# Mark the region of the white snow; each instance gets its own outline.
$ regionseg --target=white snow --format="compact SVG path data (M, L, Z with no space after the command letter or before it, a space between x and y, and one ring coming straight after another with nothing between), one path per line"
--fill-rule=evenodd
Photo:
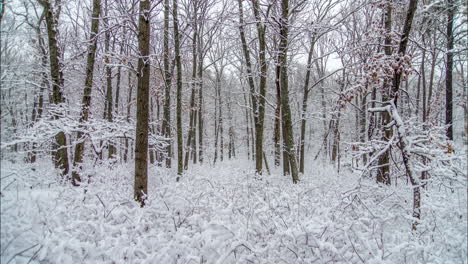
M50 162L40 161L33 165L3 160L1 164L1 263L276 263L467 263L467 188L454 186L452 190L442 186L430 186L430 192L422 191L422 220L416 233L411 233L412 192L410 186L403 183L390 187L379 186L373 181L365 178L358 180L359 175L346 171L338 175L335 170L321 163L306 164L309 170L296 186L289 177L285 177L275 170L276 175L264 175L261 180L254 177L251 161L240 160L224 162L213 168L206 165L192 167L179 182L175 182L175 173L171 170L150 166L148 203L143 209L133 199L133 164L103 165L85 168L92 177L91 184L77 188L59 182Z

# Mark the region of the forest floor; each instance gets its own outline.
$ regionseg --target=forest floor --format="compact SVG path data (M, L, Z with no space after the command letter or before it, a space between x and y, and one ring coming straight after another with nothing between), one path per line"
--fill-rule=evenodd
M192 166L178 183L173 170L150 166L149 193L146 207L142 208L133 200L133 164L101 165L87 169L92 178L91 183L77 188L59 182L51 163L43 161L32 164L3 160L1 164L1 263L213 263L217 264L232 263L467 263L467 188L451 189L444 187L431 187L431 192L422 192L422 220L416 232L411 232L412 196L411 188L403 181L396 186L379 186L372 180L361 178L355 173L344 171L339 174L332 168L318 162L307 164L309 170L295 186L290 177L283 177L278 169L260 179L254 177L252 161L240 160L226 161L215 166Z

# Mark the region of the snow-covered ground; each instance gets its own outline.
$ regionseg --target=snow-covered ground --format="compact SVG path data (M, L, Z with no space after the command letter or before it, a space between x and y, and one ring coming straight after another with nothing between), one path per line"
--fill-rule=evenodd
M403 182L391 187L382 187L367 179L359 180L358 175L345 171L338 174L331 168L319 163L306 165L310 169L295 186L290 178L281 176L279 170L272 175L264 175L262 179L255 178L250 162L243 160L223 162L216 167L198 166L191 168L179 182L175 182L174 171L150 166L148 203L143 209L133 199L133 164L116 165L111 169L106 164L87 171L93 176L90 185L75 188L58 182L51 164L43 161L34 165L1 161L1 263L211 263L215 264L234 263L467 263L467 192L465 187L452 191L445 187L431 186L429 192L422 191L422 219L417 232L411 232L412 193L410 187Z

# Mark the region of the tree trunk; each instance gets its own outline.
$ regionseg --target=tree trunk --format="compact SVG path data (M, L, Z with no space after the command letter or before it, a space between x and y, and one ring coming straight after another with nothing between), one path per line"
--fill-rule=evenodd
M41 119L44 107L44 93L49 87L49 83L48 76L46 70L48 61L46 49L44 41L42 37L41 30L41 24L43 20L41 18L36 28L35 27L38 41L38 45L41 56L41 69L45 69L41 71L41 86L39 92L38 98L37 107L35 107L35 113L34 122ZM30 160L33 164L36 160L36 143L33 143ZM5 8L2 8L3 12Z
M131 108L132 96L133 88L131 75L131 71L128 71L128 79L129 91L127 99L127 105L126 122L129 123L130 121ZM130 147L130 140L127 136L125 139L125 143L124 160L126 162L130 159L127 155L133 151L129 151Z
M388 148L379 158L378 162L379 166L376 179L378 183L381 183L389 185L391 184L390 175L390 158L391 148ZM385 30L386 34L384 46L385 55L389 58L392 54L392 41L390 36L392 28L392 2L387 3L385 18ZM385 128L385 125L390 122L390 114L387 112L382 112L382 127L383 131L382 140L385 141L389 141L392 136L392 132L390 128ZM391 97L391 93L390 91L391 87L390 81L392 81L388 78L384 81L384 85L382 95L382 101L387 104Z
M286 146L286 136L284 136L288 133L286 131L285 120L282 116L281 119L281 129L282 139L283 153L282 151L283 157L283 175L285 176L290 175L289 155L285 146ZM281 67L280 56L278 53L278 62L275 71L277 82L276 86L280 93L280 96L278 97L280 101L279 106L281 107L282 102L281 93ZM278 112L282 115L282 110Z
M119 109L120 105L120 93L122 74L122 66L119 65L117 68L117 72L116 77L117 81L116 82L116 89L114 110L114 114L118 117L120 113ZM121 64L127 60L124 56L124 43L125 42L121 41L120 46L120 53L119 51L120 56L120 60L119 64ZM122 157L122 148L121 150L122 144L122 140L120 139L119 138L118 145L120 161L121 163ZM125 28L126 25L124 25L123 35L125 40L127 36Z
M262 157L262 152L257 151L263 147L258 145L262 145L262 141L258 142L259 137L259 133L260 123L260 110L257 104L259 102L255 87L250 56L250 54L245 36L244 21L243 13L242 0L238 0L239 10L239 31L242 45L242 49L245 62L247 75L247 79L250 90L250 94L252 106L254 123L256 131L255 132L256 137L255 140L255 153L260 155L255 155L256 173L261 174L262 172L262 166L263 162ZM263 131L261 131L262 135L263 138ZM264 101L264 98L261 99ZM261 110L264 111L264 109Z
M327 112L325 96L325 91L324 86L322 83L320 86L321 100L321 104L322 116L324 132L323 139L324 154L327 159L329 157L328 142L329 125L327 123ZM323 75L321 70L318 70L321 79Z
M150 96L149 111L149 121L151 125L149 125L149 135L155 135L157 132L154 125L155 120L154 115L155 117L154 104L154 100L152 96ZM153 144L149 144L149 160L150 164L154 164L155 162L155 153L154 146Z
M178 15L177 16L178 8L178 0L173 0L173 18L174 38L175 52L175 56L177 71L177 100L176 111L177 141L178 171L178 175L176 180L178 181L181 176L183 172L183 150L182 127L182 70L180 52L179 34L179 30Z
M48 34L49 52L52 89L52 102L57 108L53 110L53 118L58 120L63 110L60 110L59 105L64 102L63 91L63 86L64 82L62 65L60 61L61 55L57 41L58 37L57 26L58 14L54 14L49 0L41 0L40 3L44 9ZM67 146L65 133L62 130L55 135L55 143L53 147L53 156L55 167L61 170L61 174L64 176L69 173L68 148Z
M289 161L293 183L297 183L299 180L295 154L294 149L293 131L292 126L291 113L289 103L288 76L287 61L288 41L289 21L288 23L289 13L289 0L282 0L282 14L280 22L280 38L279 51L281 72L280 81L281 94L282 116L285 126L284 137L286 142L285 146ZM261 153L257 155L261 155Z
M196 126L196 119L195 114L196 110L195 105L196 83L197 71L197 43L198 33L197 28L198 30L197 19L197 1L194 1L194 14L192 14L194 18L192 22L193 31L192 40L192 77L191 90L190 105L189 129L187 141L186 145L187 149L185 155L184 165L184 169L187 170L188 168L189 155L194 151L192 148L194 144L196 135L195 124Z
M366 117L367 109L367 94L363 94L360 99L361 103L361 108L359 112L360 120L359 118L360 126L360 131L359 135L360 139L360 142L365 143L366 141L366 125L367 115ZM364 165L367 164L367 156L368 155L364 154L362 156ZM365 91L367 91L367 87L366 86Z
M223 161L224 155L224 141L223 122L223 114L222 110L223 106L222 104L221 89L221 82L218 87L218 116L219 120L218 124L219 126L220 146L220 161Z
M312 66L312 61L313 53L315 42L315 38L313 37L310 45L307 62L307 67L304 84L303 91L303 96L301 116L301 123L300 146L300 161L299 172L304 174L305 152L305 147L304 149L305 143L306 121L306 115L308 103L308 99L310 90L309 87L310 77Z
M106 27L105 36L105 44L104 42L106 57L105 61L106 63L105 69L106 73L106 94L105 105L106 105L105 109L104 118L109 122L113 122L113 113L112 78L112 69L110 65L109 66L110 61L109 57L110 49L110 27L108 23L108 7L107 0L105 0L105 16L104 23ZM112 139L108 139L108 158L113 160L115 153L115 148L113 144Z
M171 129L170 125L171 121L170 97L170 93L172 81L172 75L170 71L169 60L169 8L169 0L164 0L164 21L163 44L163 56L164 78L164 105L163 110L162 131L165 138L169 139L168 143L166 147L166 168L170 168L172 159L171 150L172 141L171 139Z
M88 49L87 60L86 75L82 101L82 108L80 114L80 123L84 123L88 121L91 102L91 95L94 71L95 58L99 28L100 4L100 0L93 0L93 9L91 25L90 42ZM77 137L78 143L76 144L74 158L74 168L72 174L72 183L77 186L81 180L78 170L81 170L81 164L83 160L84 146L84 133L81 131L79 131Z
M393 79L393 83L391 93L391 103L392 115L395 122L397 134L399 141L399 147L401 150L403 162L405 166L405 171L413 186L413 218L418 219L413 222L412 229L416 230L419 221L421 216L421 204L420 187L419 181L412 172L410 164L410 154L407 148L408 144L405 133L404 135L403 123L398 113L397 105L399 88L401 77L401 72L395 72ZM417 7L418 0L410 0L403 29L401 36L398 53L402 56L405 55L413 20Z
M428 95L427 102L428 102L427 117L430 117L431 107L432 98L433 92L433 88L435 72L435 67L437 63L436 43L436 35L434 31L433 36L433 41L434 41L431 53L432 53L431 70L430 74Z
M264 127L265 105L266 87L267 71L268 71L266 59L265 25L262 21L262 19L260 16L260 11L259 0L253 0L253 10L256 21L257 35L258 33L259 51L260 77L259 85L258 108L258 112L257 121L255 126L256 146L256 153L259 153L256 157L256 171L258 174L262 174L263 154L263 141Z
M447 126L447 130L446 135L449 140L453 140L453 83L452 79L453 71L453 54L454 42L453 25L455 13L455 6L453 0L447 0L448 9L447 18L446 34L447 36L447 46L446 57L447 61L446 68L446 77L445 81L446 89L446 97L445 120L445 125Z
M219 133L218 122L218 97L218 89L217 84L218 86L218 81L216 81L215 86L215 98L214 117L214 137L215 135L214 144L214 154L213 165L215 165L218 157L218 137Z
M199 65L198 66L198 78L197 82L199 91L199 95L198 100L199 98L198 109L198 126L199 134L198 132L199 137L198 141L199 148L199 152L198 156L200 164L201 163L203 163L203 125L204 121L203 116L203 53L202 44L203 38L199 35L198 52L199 57L198 61Z
M249 116L249 112L247 107L245 107L245 115L246 133L246 147L248 160L250 160L250 142L249 137L250 139ZM243 94L244 102L245 106L248 106L249 103L248 102L245 90L243 84L241 83Z
M421 93L421 80L422 75L420 74L418 75L417 86L416 102L415 113L417 122L418 120L419 122L419 109ZM420 67L421 69L420 71L422 72L422 63Z
M276 61L277 66L275 66L275 76L276 98L275 116L274 127L274 155L275 157L274 162L275 166L280 166L281 154L281 141L280 143L281 137L280 133L281 125L281 100L279 78L279 63L280 62Z
M150 51L150 9L151 1L140 1L140 8L138 32L138 40L139 56L137 70L138 78L137 101L136 141L135 144L135 172L134 193L134 197L141 205L143 208L147 195L147 174L148 166L147 162L148 154L148 135L149 113L149 92L150 70L150 63L149 59Z

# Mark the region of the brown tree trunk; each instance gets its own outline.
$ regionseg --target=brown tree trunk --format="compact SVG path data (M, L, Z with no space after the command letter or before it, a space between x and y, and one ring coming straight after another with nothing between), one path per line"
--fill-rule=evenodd
M195 141L196 133L196 127L195 129L196 122L195 111L196 113L195 102L196 87L197 67L197 43L198 33L197 28L198 30L197 19L197 1L193 1L194 9L194 14L192 14L194 18L192 22L193 31L192 40L192 78L191 89L189 123L189 129L187 141L186 146L186 150L184 162L184 170L188 170L189 156L194 150L192 149Z
M39 0L40 4L43 6L45 14L47 28L49 48L49 52L52 89L52 103L57 107L64 102L63 91L63 86L64 82L62 65L60 61L61 53L57 42L58 36L57 27L59 10L55 15L49 0ZM65 133L61 131L55 135L55 143L53 147L53 158L55 167L61 170L62 175L66 176L69 172L68 150ZM58 119L61 114L61 110L57 109L53 109L53 115L54 119Z
M175 56L177 71L177 100L176 111L177 141L178 171L178 176L176 180L178 181L181 176L183 172L183 150L182 127L182 70L180 52L179 29L178 14L177 16L178 8L178 0L173 0L173 18L174 38L175 52Z
M198 63L199 63L198 68L198 72L197 76L198 78L197 82L199 91L199 95L198 100L199 98L198 109L198 131L199 139L198 137L199 152L198 156L200 164L201 163L203 163L203 133L204 129L203 126L204 122L203 115L203 50L202 43L203 39L200 35L199 37L198 46L198 56L199 54Z
M131 108L132 98L133 87L132 82L131 71L129 71L128 74L128 83L129 87L128 91L129 91L127 98L127 105L126 122L129 123L130 121ZM131 138L130 140L127 136L125 139L125 140L124 161L127 162L129 158L130 160L129 153L133 152L129 150L131 145L130 142Z
M93 0L93 9L91 25L90 42L88 49L87 59L86 76L84 89L83 94L82 103L82 107L80 115L80 123L84 123L88 121L91 103L91 95L94 71L95 58L99 28L100 4L100 0ZM80 131L77 136L78 143L76 144L74 158L74 168L72 174L72 184L77 185L82 181L78 171L81 170L81 164L83 161L84 145L85 137L84 133Z
M110 27L108 23L108 7L107 0L105 0L105 16L104 23L106 27L105 36L105 44L104 42L106 57L105 61L106 63L105 69L106 73L106 90L105 109L104 118L109 122L113 122L113 113L112 78L112 69L110 65L109 66L110 61L109 57L110 49ZM113 160L115 153L115 147L112 141L112 139L108 139L108 158Z
M308 103L308 99L310 90L309 87L310 77L312 66L312 61L313 53L315 42L314 36L311 41L308 56L307 63L307 67L304 84L303 91L303 96L301 116L301 123L300 146L300 161L299 172L304 174L305 152L305 147L304 149L305 143L306 121L306 115Z
M135 170L134 193L134 197L141 205L143 208L148 193L147 184L147 174L148 166L147 162L148 154L148 136L149 114L149 91L150 69L150 64L149 57L150 53L149 49L150 45L150 1L140 1L140 9L138 31L138 41L139 55L137 71L138 77L137 102L136 140L135 145Z
M219 119L218 124L219 128L220 146L220 161L223 161L224 155L224 140L223 121L223 113L222 111L223 107L221 93L221 82L218 87L218 117Z
M289 162L293 183L297 183L299 180L295 154L294 149L293 131L292 126L291 113L289 104L289 100L287 58L288 47L289 17L289 0L282 0L282 13L280 23L280 38L279 51L281 72L280 81L281 95L282 117L284 121L284 133L283 135L285 139L285 148L288 155Z
M265 27L265 25L262 21L260 14L260 9L259 0L253 0L253 10L256 21L257 35L258 33L259 51L260 77L259 84L258 108L257 110L257 121L255 125L256 147L256 153L259 153L256 157L256 171L258 174L262 174L263 154L264 154L263 147L264 122L265 110L266 83L267 75L268 67L267 69L266 54Z
M388 148L388 150L382 154L379 158L378 162L379 166L377 173L377 182L389 185L391 184L390 173L390 156L391 148ZM385 29L386 34L384 46L385 55L389 58L392 54L392 41L390 36L392 28L392 3L388 1L385 16ZM382 140L385 141L389 141L392 136L392 132L390 128L385 128L385 125L390 122L390 114L387 112L382 112L382 127L383 131ZM384 84L382 95L382 101L388 104L388 102L391 98L391 91L390 93L391 85L391 79L385 79Z
M250 160L250 140L249 116L249 111L247 107L245 107L245 116L246 132L246 136L245 134L246 140L246 147L248 160ZM244 86L241 82L242 89L243 91L244 105L247 106L249 105L244 87Z
M250 99L252 104L253 116L255 128L255 155L256 173L261 174L262 172L262 167L263 163L262 152L258 152L259 149L262 149L262 141L258 142L260 138L259 132L260 124L260 114L259 97L256 92L253 75L250 53L247 43L245 35L244 20L243 11L242 0L238 0L239 10L239 29L242 46L242 49L245 62L247 75L247 79L250 90ZM263 128L261 132L263 138ZM266 68L266 65L262 66ZM264 101L264 98L260 99ZM264 109L261 110L264 112Z
M164 104L163 111L162 130L164 137L169 139L168 143L166 147L166 168L170 168L172 159L171 147L172 143L171 136L171 129L170 125L171 121L170 97L170 93L172 81L172 75L170 71L169 60L169 8L169 0L164 0L164 21L163 44L163 56L164 78Z
M115 115L117 116L119 115L120 99L120 91L122 75L122 67L118 65L117 69L116 80L117 78L116 85L116 89L114 111ZM124 61L123 55L124 57L124 42L122 41L120 45L120 52L119 52L121 59L120 64ZM121 150L122 145L122 141L120 139L118 142L118 147L120 155L119 154L120 163L122 159L122 148ZM127 35L125 29L125 25L124 27L123 34L125 39Z
M413 218L418 219L413 222L412 229L416 230L418 222L421 217L421 201L419 181L413 173L410 164L410 154L407 148L408 143L407 142L406 135L401 132L405 130L402 127L401 119L398 115L398 111L397 107L399 87L401 78L401 72L395 72L391 89L390 98L393 119L395 120L396 129L399 143L398 145L401 150L402 157L406 173L413 186ZM401 56L405 55L413 20L417 7L417 0L410 0L403 29L401 36L398 52Z
M35 117L34 115L33 123L42 118L42 115L44 107L44 94L46 90L49 90L49 83L48 76L46 71L48 59L45 45L44 40L41 33L41 25L44 19L40 19L36 28L36 36L38 40L38 46L41 56L41 69L45 69L41 73L41 86L39 92L37 104L34 110ZM36 161L36 144L33 142L32 149L30 158L30 162L33 163ZM3 12L5 8L2 8L2 12Z
M447 36L447 48L446 57L447 61L445 74L446 74L445 82L446 94L445 122L447 129L446 135L449 140L453 140L453 83L452 79L453 71L453 56L454 40L453 27L455 12L455 6L453 0L447 0L448 9L447 18L446 34Z

